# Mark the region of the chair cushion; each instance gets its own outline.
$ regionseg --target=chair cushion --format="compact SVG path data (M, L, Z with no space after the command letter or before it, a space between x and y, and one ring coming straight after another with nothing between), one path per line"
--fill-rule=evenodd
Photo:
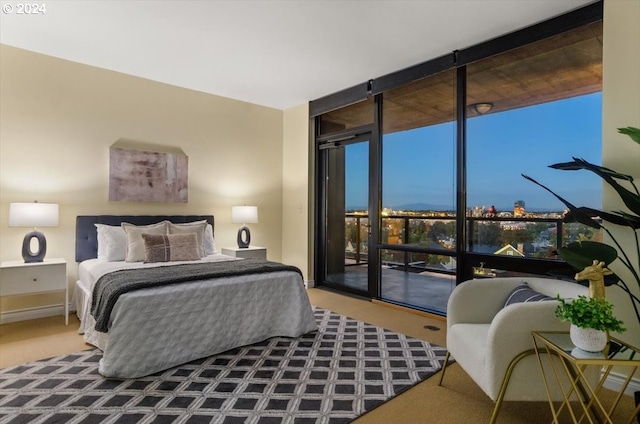
M538 292L530 288L528 284L524 283L514 288L508 296L506 300L504 305L505 307L515 303L532 302L541 301L554 300L554 298Z
M488 380L486 364L487 348L487 339L490 328L490 324L464 324L456 324L449 328L447 332L447 348L453 357L460 365L482 389L486 392L486 385Z

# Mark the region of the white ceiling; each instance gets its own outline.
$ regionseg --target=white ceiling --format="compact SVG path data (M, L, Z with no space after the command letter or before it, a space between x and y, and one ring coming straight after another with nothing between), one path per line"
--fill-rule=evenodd
M253 0L192 0L178 1L160 0L80 1L49 0L33 2L2 1L3 11L0 15L0 43L53 56L187 88L280 109L292 107L365 81L539 22L593 2L593 0L342 0ZM45 4L47 13L37 15L17 14L18 3ZM6 4L13 6L11 13L7 13Z

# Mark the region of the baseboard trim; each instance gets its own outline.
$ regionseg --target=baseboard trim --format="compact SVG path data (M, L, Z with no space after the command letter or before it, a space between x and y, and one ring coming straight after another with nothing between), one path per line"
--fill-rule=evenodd
M617 373L611 372L607 378L604 383L604 387L618 393L626 380L628 376L624 374ZM630 382L625 391L625 394L632 397L634 396L634 392L640 391L640 379L636 378L632 378Z
M53 305L41 307L37 307L11 311L0 313L0 325L4 324L35 319L56 316L64 316L64 309L63 304L56 304L58 305ZM70 307L70 312L72 312Z
M305 286L306 289L313 288L315 288L316 287L315 282L314 280L308 280L304 282Z

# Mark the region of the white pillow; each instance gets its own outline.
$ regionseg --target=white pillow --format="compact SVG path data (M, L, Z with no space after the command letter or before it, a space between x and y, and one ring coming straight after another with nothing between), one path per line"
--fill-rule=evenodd
M167 227L167 234L180 234L195 233L197 237L198 252L201 258L205 256L204 242L205 234L207 223L206 221L198 221L187 223L175 224L165 220Z
M212 255L216 253L215 241L213 233L213 226L209 223L206 228L205 235L204 243L205 255Z
M126 257L127 236L121 225L113 226L102 224L94 224L97 229L97 258L101 260L110 261L124 261Z
M145 252L144 241L141 235L144 233L147 234L157 235L162 234L167 234L167 229L166 222L163 221L156 224L141 226L136 226L136 225L124 222L121 225L127 236L126 255L125 262L142 262L145 258Z

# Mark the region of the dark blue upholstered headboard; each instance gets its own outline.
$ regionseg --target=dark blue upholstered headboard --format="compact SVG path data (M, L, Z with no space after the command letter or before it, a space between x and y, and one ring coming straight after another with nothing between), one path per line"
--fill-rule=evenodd
M215 231L214 218L212 215L188 215L170 216L148 215L135 215L131 216L123 215L99 215L95 216L77 216L76 223L76 248L75 257L77 262L97 257L97 229L94 224L119 225L123 222L127 222L136 225L146 225L156 223L165 220L175 223L183 223L201 220L205 220L213 226Z

